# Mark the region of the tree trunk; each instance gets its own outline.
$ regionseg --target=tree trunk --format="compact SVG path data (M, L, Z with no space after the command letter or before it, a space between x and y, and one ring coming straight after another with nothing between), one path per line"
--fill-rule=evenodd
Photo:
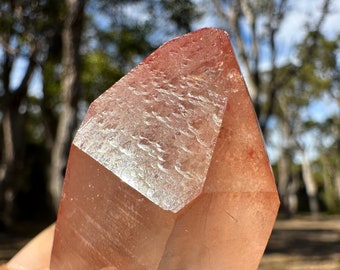
M336 167L335 168L334 183L337 196L337 200L338 198L340 201L340 155L339 157L340 149L340 134L339 125L335 125L335 130L334 132L336 140L335 145L336 143L336 152L339 154L335 156L335 163ZM339 121L337 118L337 123L339 123Z
M297 195L296 193L297 189L296 180L293 176L290 182L291 172L290 168L291 162L289 156L286 152L288 151L283 148L281 156L277 164L278 166L278 178L277 180L278 190L281 202L281 206L287 218L289 218L296 213L298 205Z
M291 216L296 214L298 210L298 197L297 193L299 185L299 178L294 174L292 174L291 177L291 181L288 186L288 204L289 212Z
M1 219L4 224L9 225L11 224L13 202L14 196L14 190L16 175L16 161L18 161L15 151L15 147L14 132L14 125L13 116L10 109L7 104L6 108L3 112L3 116L2 125L4 142L3 151L3 155L2 159L0 180L1 184L1 200L0 202L2 215Z
M309 206L312 216L317 217L319 213L319 208L318 195L317 197L318 192L317 187L314 181L311 168L310 162L306 156L305 150L301 150L303 151L302 156L302 170L303 180L305 185L306 191L308 198Z
M278 191L280 196L281 204L281 208L282 206L287 215L289 215L288 198L288 191L287 191L289 175L288 166L288 162L285 154L283 152L278 162L278 180L277 178L278 186Z
M23 172L24 159L25 153L25 141L24 137L25 131L25 115L20 114L19 109L20 105L25 101L27 97L28 83L32 75L35 68L35 48L31 48L31 55L28 60L28 65L23 78L19 86L15 89L10 89L10 74L12 73L13 65L13 56L6 52L4 57L5 59L2 69L4 95L2 105L3 107L1 111L3 115L2 123L3 145L0 169L0 223L3 222L7 225L11 225L13 214L13 202L20 185L20 176Z
M62 55L63 76L61 84L62 106L63 109L59 121L54 144L52 148L51 159L50 179L49 188L52 200L52 202L56 209L58 208L61 192L65 169L67 161L68 151L72 140L72 136L77 124L77 117L79 94L79 73L80 59L79 50L81 42L81 35L83 27L83 23L85 0L66 0L67 14L62 35L63 50Z

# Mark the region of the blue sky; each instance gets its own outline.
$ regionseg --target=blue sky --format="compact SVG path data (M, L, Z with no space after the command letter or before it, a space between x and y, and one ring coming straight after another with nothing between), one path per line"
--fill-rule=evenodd
M280 45L279 50L278 64L283 64L289 61L294 61L295 56L293 48L296 43L300 42L303 37L306 30L305 26L306 22L312 24L316 22L319 17L323 0L298 0L300 1L289 0L289 6L290 10L286 17L280 30L277 39ZM337 105L328 97L326 95L321 99L314 102L304 111L305 117L309 117L318 121L322 121L327 117L336 113L340 113ZM333 38L340 33L340 1L333 0L330 8L331 13L327 18L322 28L323 33L329 38ZM213 27L224 26L224 22L215 15L213 6L209 1L199 0L194 0L203 11L206 11L206 15L199 21L194 24L194 30L204 27ZM19 58L15 63L15 71L11 77L11 86L16 87L20 82L27 63L24 59ZM30 94L40 97L42 96L42 79L39 68L37 69L31 81L29 90ZM133 17L142 15L143 6L133 6L128 8L124 11L128 13ZM269 147L269 154L272 161L277 158L278 149L274 149L273 147ZM262 61L261 66L264 70L270 68L269 63L265 58ZM274 135L273 141L279 141L279 134ZM104 28L105 26L105 18L100 18ZM147 15L138 18L141 20L147 20ZM306 138L312 142L314 135L311 134L310 138ZM160 40L165 41L163 35Z
M301 42L306 32L306 24L313 26L318 20L320 16L323 2L322 0L302 0L296 1L292 0L288 2L289 10L278 33L277 41L280 45L278 49L278 54L277 65L281 65L295 60L296 57L293 45ZM340 113L339 107L330 96L326 94L321 98L310 103L308 107L302 111L302 115L303 119L312 119L316 121L321 122L332 115ZM340 34L340 1L334 0L330 6L330 13L322 26L322 31L328 38L332 39ZM282 137L279 131L274 129L270 135L267 149L271 161L275 162L279 156L282 145ZM320 142L320 139L315 132L305 133L301 139L305 144L307 151L307 155L312 159L317 156L317 146ZM218 20L213 16L206 16L202 21L197 23L196 27L215 26L219 24L223 27L225 22ZM262 58L261 67L264 70L271 68L270 66L269 55ZM323 143L331 143L331 138L323 138ZM298 153L295 157L296 162L300 162L301 158ZM209 8L203 4L204 0L196 0L196 2L202 3L204 9ZM247 80L246 73L243 72L246 82Z
M281 45L279 49L280 54L277 61L282 64L295 58L292 49L294 44L295 44L301 40L305 31L305 23L308 22L313 23L320 15L319 11L322 4L322 0L303 0L295 1L291 0L289 3L290 11L286 17L279 32L278 41ZM323 32L330 38L333 38L340 33L340 1L334 0L331 6L331 15L328 16L322 28ZM207 1L201 0L194 0L203 11L208 11L206 16L194 24L194 30L204 27L210 27L223 26L223 21L216 17L212 4ZM22 72L27 64L24 59L20 59L16 62L15 75L11 77L16 79L11 79L11 86L17 86L23 76ZM42 90L41 77L38 69L34 77L33 77L30 89L30 93L41 97ZM142 7L138 6L134 6L125 10L133 16L133 12L140 14ZM261 64L263 69L269 68L268 63L264 60ZM144 15L140 20L146 20L148 16ZM101 18L102 23L105 25L105 18Z

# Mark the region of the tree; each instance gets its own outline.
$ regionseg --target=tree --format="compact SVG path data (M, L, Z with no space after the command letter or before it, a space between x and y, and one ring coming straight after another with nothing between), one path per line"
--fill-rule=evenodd
M67 10L63 35L63 62L62 97L63 110L60 117L55 141L53 145L51 158L50 191L56 207L58 203L69 149L74 130L77 125L77 119L78 105L81 100L79 95L80 79L83 79L82 84L86 88L83 92L86 98L86 103L92 100L108 87L107 83L113 83L138 63L135 59L139 60L155 48L147 36L155 30L156 23L152 16L143 22L138 18L129 18L129 14L124 13L125 8L129 5L135 4L154 13L161 9L169 12L169 20L176 25L175 29L190 31L190 23L193 17L197 16L194 11L194 5L189 1L182 1L180 6L173 1L156 1L152 4L142 1L118 1L114 4L104 1L100 2L95 8L93 3L89 3L95 12L99 12L111 20L108 27L84 24L89 27L86 31L94 33L98 41L93 45L83 44L83 55L78 54L81 44L80 37L84 23L84 1L74 2L66 2ZM81 75L79 65L80 57L84 60L84 64ZM84 40L94 38L85 34Z
M50 181L49 186L55 208L57 209L61 193L61 189L64 177L63 172L66 166L68 152L72 139L72 133L77 125L77 117L80 86L79 81L80 57L79 53L84 20L84 16L85 0L66 0L66 6L67 10L62 35L62 65L61 98L63 107L56 132L55 141L52 148Z
M330 0L323 1L320 17L312 24L306 24L306 36L299 47L297 58L299 63L289 62L282 64L278 64L278 34L289 11L288 6L288 1L284 0L278 1L250 1L246 0L222 2L217 0L213 1L217 14L226 21L232 38L236 45L236 50L246 73L246 80L249 87L261 128L268 144L270 141L270 135L273 128L278 129L281 139L276 148L280 149L280 155L277 166L278 171L277 178L279 191L283 208L289 213L298 207L291 205L292 199L297 196L292 193L297 192L298 185L294 170L297 155L301 157L302 180L304 184L309 201L310 210L317 215L319 210L317 185L314 180L310 159L303 136L308 133L304 124L303 111L310 105L313 100L317 100L330 87L327 75L330 69L334 70L334 66L330 66L326 72L318 67L326 62L319 48L319 44L323 42L324 37L320 35L322 26L329 12ZM269 64L266 70L262 69L260 64L267 60Z
M198 16L193 3L188 0L177 3L173 1L143 1L139 0L119 1L86 1L70 1L43 1L2 1L0 5L0 97L0 122L2 129L0 137L0 152L1 156L0 171L0 220L9 220L14 216L15 208L21 212L32 213L31 201L39 198L36 204L44 205L48 204L46 189L55 206L60 195L62 181L71 139L88 104L139 62L164 41L176 35L191 30L191 21ZM37 86L37 81L42 81L42 90L34 90ZM19 206L17 202L22 201L23 195L28 203ZM140 10L137 15L130 10ZM19 76L21 70L24 76Z
M1 217L6 223L10 223L13 212L13 202L16 198L16 194L25 186L25 175L29 175L32 173L31 168L25 167L25 157L27 157L27 142L24 137L27 133L27 123L29 119L30 100L28 96L28 91L33 74L44 60L46 48L53 34L55 27L51 21L59 16L59 10L58 1L49 1L39 5L37 1L2 1L0 5L0 41L2 52L0 56L1 64L0 70L1 74L0 94L1 98L1 119L2 135L1 139L2 149L0 181L0 199ZM18 62L24 62L23 76L19 79L17 67Z
M231 34L231 38L235 41L237 51L241 64L244 68L246 73L246 79L258 118L262 132L266 134L269 121L272 116L276 103L276 95L282 85L291 74L287 74L277 77L277 63L278 51L277 36L286 14L288 4L286 0L276 1L267 0L265 1L250 1L246 0L234 1L228 1L226 5L222 5L221 1L212 0L218 15L224 19L227 23L227 29ZM260 67L261 62L266 61L267 55L270 55L269 67L267 72L264 74Z

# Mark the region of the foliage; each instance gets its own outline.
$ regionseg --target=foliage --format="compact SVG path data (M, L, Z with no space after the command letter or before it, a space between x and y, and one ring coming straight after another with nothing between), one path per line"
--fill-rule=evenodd
M164 41L194 29L194 23L203 18L221 16L220 27L228 30L245 74L263 132L268 145L277 150L278 156L273 162L283 203L287 194L294 197L301 189L308 193L307 183L304 178L303 168L309 168L312 173L312 190L314 185L318 198L330 212L337 212L340 199L340 119L339 115L340 99L340 73L339 52L340 36L331 39L326 36L321 26L329 14L330 1L324 0L321 15L313 24L306 24L306 33L302 41L293 48L291 57L284 63L278 62L279 52L278 35L291 9L288 1L211 0L202 7L202 1L151 0L105 1L87 0L84 26L80 51L81 61L78 109L79 123L89 103L136 65ZM23 198L37 198L34 204L21 204L15 211L17 217L28 211L43 211L39 204L49 205L47 188L48 170L51 165L51 150L55 144L57 129L64 103L61 94L61 83L63 76L63 43L62 38L67 8L63 1L26 0L16 1L3 0L0 4L0 121L1 128L0 141L0 220L13 215L11 205ZM332 106L337 103L337 112L320 119L314 119L313 107L326 98ZM302 156L307 156L307 166L302 166ZM262 62L268 62L267 68L260 67Z
M277 182L283 208L291 214L298 209L296 205L299 187L302 186L307 196L310 211L317 216L319 209L319 200L328 206L340 197L340 192L334 192L340 186L339 169L333 166L329 167L332 176L325 174L321 177L312 162L321 162L322 155L317 146L324 144L323 139L339 141L339 126L334 127L326 133L321 131L321 125L325 123L323 119L315 119L314 107L328 99L332 105L339 104L339 38L329 39L323 34L323 25L329 13L333 2L329 0L321 1L321 7L319 15L305 25L305 34L301 42L293 47L291 57L281 64L278 60L280 48L279 34L290 11L289 6L293 4L286 0L274 1L257 1L239 0L223 1L213 0L217 14L225 21L235 43L238 54L245 71L246 78L267 144L277 151L278 155L273 161L277 172ZM300 176L294 173L296 165L302 170ZM269 68L263 69L260 65L264 61L268 62ZM329 118L336 119L337 115L333 113ZM317 168L325 169L325 162ZM338 160L339 152L334 154L334 158ZM322 189L325 195L320 196Z
M43 209L37 205L50 205L47 185L50 180L48 176L51 165L51 152L55 145L60 116L64 109L64 100L61 94L64 67L61 61L63 56L63 31L67 14L67 7L63 1L24 1L5 1L0 2L0 97L0 121L2 132L0 138L1 147L0 176L0 222L9 225L15 218L26 217L24 213L32 213ZM83 37L80 50L81 62L80 86L81 93L78 103L79 122L88 104L156 48L161 42L169 38L167 34L176 35L181 32L189 31L192 20L198 16L192 3L188 0L176 4L175 1L90 1L86 2L84 31L78 35ZM154 37L158 31L163 31L157 23L162 22L163 26L171 25L171 30L162 36L162 41L158 41ZM23 197L36 203L19 204ZM136 17L135 10L141 11L145 15ZM15 63L20 63L23 69L19 70ZM167 14L160 19L159 14ZM42 90L37 89L41 82ZM24 74L21 81L20 72ZM40 213L42 217L48 213ZM42 80L38 85L36 80Z

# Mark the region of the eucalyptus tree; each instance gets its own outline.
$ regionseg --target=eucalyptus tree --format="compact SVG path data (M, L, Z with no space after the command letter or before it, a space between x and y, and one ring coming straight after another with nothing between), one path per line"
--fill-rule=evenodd
M191 30L191 22L200 15L195 10L195 5L189 0L177 2L172 0L152 1L131 0L125 1L94 1L90 0L62 1L9 1L5 0L0 3L0 122L1 126L0 147L1 160L0 165L0 220L10 220L20 194L30 194L29 200L36 199L36 204L45 205L50 197L56 209L59 196L69 148L74 133L89 103L132 68L163 42L168 39ZM29 207L31 203L25 203L24 207Z
M51 194L54 199L54 205L57 206L60 194L67 159L68 151L76 124L80 106L87 107L88 103L96 97L122 76L155 48L159 45L151 37L160 33L167 33L164 38L171 34L175 35L183 31L190 31L191 20L198 16L190 0L178 2L170 0L154 1L141 1L137 0L123 1L88 1L84 9L84 1L66 1L67 10L62 35L62 64L63 76L61 80L61 97L60 104L62 108L51 153L51 166L49 183ZM82 87L82 95L79 94ZM82 66L79 65L82 59Z
M29 141L33 136L28 127L33 107L31 103L34 99L30 98L29 89L34 75L41 67L46 57L50 42L53 37L55 32L60 25L59 23L63 5L58 1L9 1L3 0L0 4L0 92L0 121L2 132L1 141L0 196L1 216L5 221L9 221L13 210L13 201L20 190L27 185L28 178L33 177L31 168L27 166L26 160L29 153L27 152Z
M235 45L235 49L239 57L241 65L245 72L245 78L251 94L262 131L268 144L272 143L272 136L275 130L280 139L276 139L275 148L279 150L279 156L277 160L277 182L283 208L289 214L298 208L291 202L297 202L296 193L299 187L299 180L295 171L295 163L300 162L302 174L301 179L304 184L309 201L310 210L317 215L319 208L318 188L314 179L304 136L307 132L304 124L305 120L302 116L304 110L324 92L328 90L329 78L325 80L323 76L328 75L327 71L323 72L318 66L325 61L318 45L323 41L322 27L330 11L331 0L323 0L319 14L312 23L306 21L305 28L300 31L302 35L301 44L291 49L291 57L286 57L286 62L282 63L279 59L281 46L279 36L291 11L293 4L286 0L275 1L269 0L264 1L234 0L227 1L211 0L217 13L225 21L225 27L230 33ZM265 69L262 64L266 63ZM300 160L296 161L299 155Z

